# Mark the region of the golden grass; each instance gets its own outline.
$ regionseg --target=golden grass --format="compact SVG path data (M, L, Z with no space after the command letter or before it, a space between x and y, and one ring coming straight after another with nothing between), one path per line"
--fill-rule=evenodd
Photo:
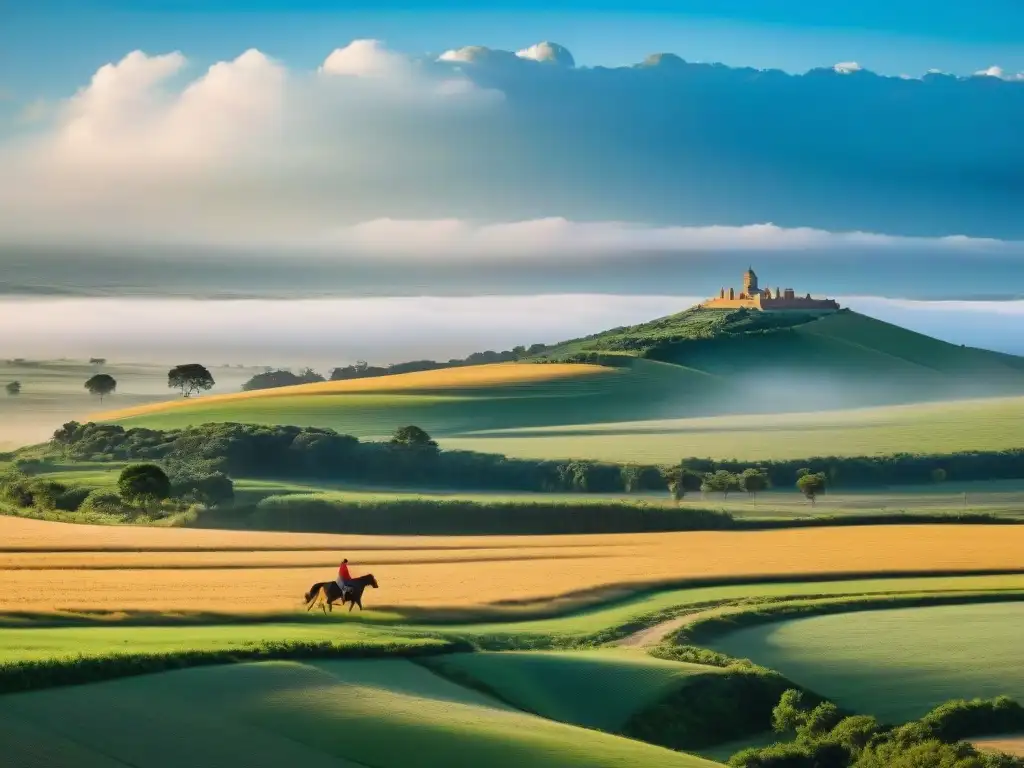
M402 393L450 391L551 381L589 375L615 373L616 369L588 364L560 364L496 363L340 381L332 381L269 389L151 403L99 414L93 417L97 421L117 420L197 404L225 403L244 399L345 394Z
M548 601L569 593L619 586L639 586L689 578L941 571L1020 570L1024 548L1024 527L950 525L796 529L749 532L717 532L529 537L386 537L81 526L0 517L0 612L119 611L258 613L298 610L300 597L312 582L333 578L339 557L350 557L354 573L374 572L382 587L368 594L368 607L479 607L510 600Z

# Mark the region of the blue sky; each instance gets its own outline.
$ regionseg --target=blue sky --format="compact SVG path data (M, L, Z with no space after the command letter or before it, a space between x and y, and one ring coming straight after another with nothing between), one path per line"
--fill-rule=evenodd
M994 65L1013 71L1024 71L1024 4L1015 0L988 0L983 9L974 4L944 0L862 0L858 2L806 2L799 0L595 0L588 2L471 2L467 0L433 0L429 2L294 0L286 2L111 0L0 0L0 84L10 104L60 97L80 86L97 67L137 48L153 54L179 49L196 62L215 62L253 46L300 67L318 63L327 52L355 38L382 38L392 48L416 54L474 44L514 50L545 38L569 47L580 66L633 64L652 52L674 52L689 60L722 62L734 66L775 67L795 72L852 60L880 73L920 75L932 67L963 75Z

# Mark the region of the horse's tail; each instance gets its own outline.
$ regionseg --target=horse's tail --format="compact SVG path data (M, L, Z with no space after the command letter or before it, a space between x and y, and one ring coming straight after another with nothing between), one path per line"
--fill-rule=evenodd
M324 585L322 581L321 583L315 583L310 589L304 596L304 600L307 605L311 603L317 596L320 591Z

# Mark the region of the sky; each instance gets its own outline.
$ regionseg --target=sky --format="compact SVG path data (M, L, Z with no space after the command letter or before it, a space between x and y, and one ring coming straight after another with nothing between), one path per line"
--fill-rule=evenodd
M397 341L396 355L444 333L398 299L506 296L501 322L480 325L502 341L534 298L552 297L547 314L567 295L587 296L577 309L592 331L738 282L740 270L753 263L771 285L850 298L947 334L971 328L970 344L990 336L1024 294L1024 143L1024 6L1014 0L992 0L985 5L907 0L810 3L778 0L662 0L498 3L414 2L71 0L0 1L0 314L21 318L25 297L79 299L381 300L372 311L407 313L405 328L422 327L420 340ZM463 354L485 340L473 336L441 346ZM925 301L949 315L905 314ZM336 309L341 323L362 305L349 303ZM85 312L80 304L63 304L66 319ZM576 332L579 324L560 320L559 332Z

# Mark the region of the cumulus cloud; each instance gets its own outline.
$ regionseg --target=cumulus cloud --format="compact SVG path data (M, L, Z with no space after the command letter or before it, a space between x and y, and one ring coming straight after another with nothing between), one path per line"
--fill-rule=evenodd
M835 72L842 74L851 74L862 71L864 68L858 63L854 61L848 62L841 62L834 65Z
M555 43L545 41L520 50L515 54L520 58L545 63L568 67L575 67L575 62L573 56L565 47Z
M253 49L196 72L181 53L132 53L99 69L80 89L39 119L34 134L0 140L0 241L10 243L167 243L280 249L366 247L367 239L454 242L452 248L502 249L505 237L538 248L628 246L656 241L675 248L671 226L684 227L690 240L714 244L718 225L731 239L783 242L786 249L816 240L808 232L877 232L925 237L1024 238L1023 193L1014 182L1024 170L1024 153L1016 129L1024 119L1024 91L1015 84L938 76L915 80L880 77L849 62L803 75L688 63L668 53L619 70L575 67L571 53L555 43L539 43L512 53L469 45L430 58L405 56L374 40L358 40L326 53L320 66L304 72ZM650 232L589 228L571 221L648 221ZM511 232L495 221L532 221ZM431 221L428 232L408 221Z
M1024 81L1024 72L1016 73L1005 72L1001 66L993 66L979 71L974 74L977 76L988 77L992 77L1003 80L1012 81Z

